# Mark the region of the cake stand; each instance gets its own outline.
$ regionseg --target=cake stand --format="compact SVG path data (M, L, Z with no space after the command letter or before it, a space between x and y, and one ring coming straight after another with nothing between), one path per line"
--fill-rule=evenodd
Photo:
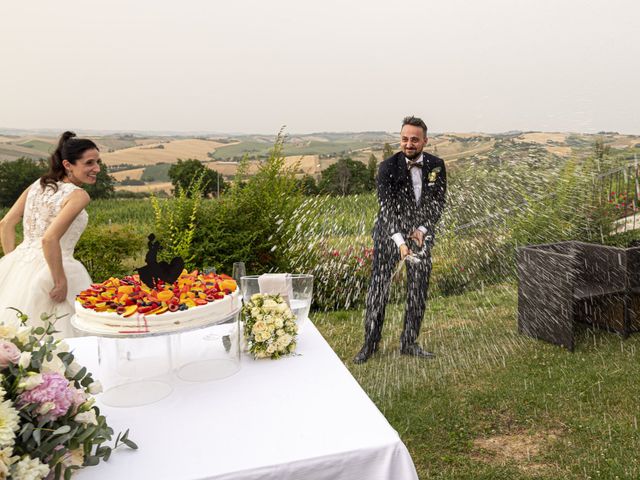
M240 307L222 316L217 316L193 326L185 325L177 330L120 334L91 331L79 326L75 315L70 319L74 329L80 336L97 336L99 369L95 377L102 382L104 390L100 397L102 403L115 407L134 407L154 403L170 395L179 379L190 382L200 382L225 378L240 370L240 332L239 319Z

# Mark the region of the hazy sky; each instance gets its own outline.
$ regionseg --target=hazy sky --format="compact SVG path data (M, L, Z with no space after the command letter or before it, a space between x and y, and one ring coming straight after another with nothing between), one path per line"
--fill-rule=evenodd
M165 0L8 0L0 2L0 127L31 128L198 131L276 133L282 124L291 133L376 130L397 131L403 115L421 115L434 132L533 130L596 132L604 129L640 134L640 3L636 0L478 0L474 1L438 0L341 0Z

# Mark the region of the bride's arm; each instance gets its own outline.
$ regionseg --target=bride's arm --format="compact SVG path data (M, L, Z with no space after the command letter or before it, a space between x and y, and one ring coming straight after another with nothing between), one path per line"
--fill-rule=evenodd
M0 242L5 255L9 253L15 249L15 241L16 237L15 228L20 221L23 215L29 188L27 188L21 195L4 217L0 221Z
M53 278L54 286L50 293L50 297L57 302L61 302L66 299L67 291L67 281L63 267L60 240L79 213L88 205L90 198L86 191L79 189L71 193L60 212L46 230L42 240L43 252Z

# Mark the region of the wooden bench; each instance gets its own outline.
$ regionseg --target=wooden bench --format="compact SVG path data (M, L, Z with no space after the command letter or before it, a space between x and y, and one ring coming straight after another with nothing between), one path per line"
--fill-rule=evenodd
M533 245L517 249L517 264L519 280L518 297L518 329L521 333L565 347L573 351L575 344L575 331L577 322L582 322L617 332L626 338L631 332L638 330L638 301L640 297L640 248L625 249L574 241L550 244Z

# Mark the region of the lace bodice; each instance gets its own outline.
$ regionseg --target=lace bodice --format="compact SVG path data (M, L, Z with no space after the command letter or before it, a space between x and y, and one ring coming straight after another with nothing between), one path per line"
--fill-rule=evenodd
M64 203L69 194L80 188L72 183L57 182L58 189L54 192L52 188L48 187L43 190L38 179L29 189L23 217L23 223L24 239L20 247L37 250L42 250L42 238L47 229L62 209ZM60 240L60 244L63 255L72 255L76 244L88 224L88 215L83 209L74 220Z

